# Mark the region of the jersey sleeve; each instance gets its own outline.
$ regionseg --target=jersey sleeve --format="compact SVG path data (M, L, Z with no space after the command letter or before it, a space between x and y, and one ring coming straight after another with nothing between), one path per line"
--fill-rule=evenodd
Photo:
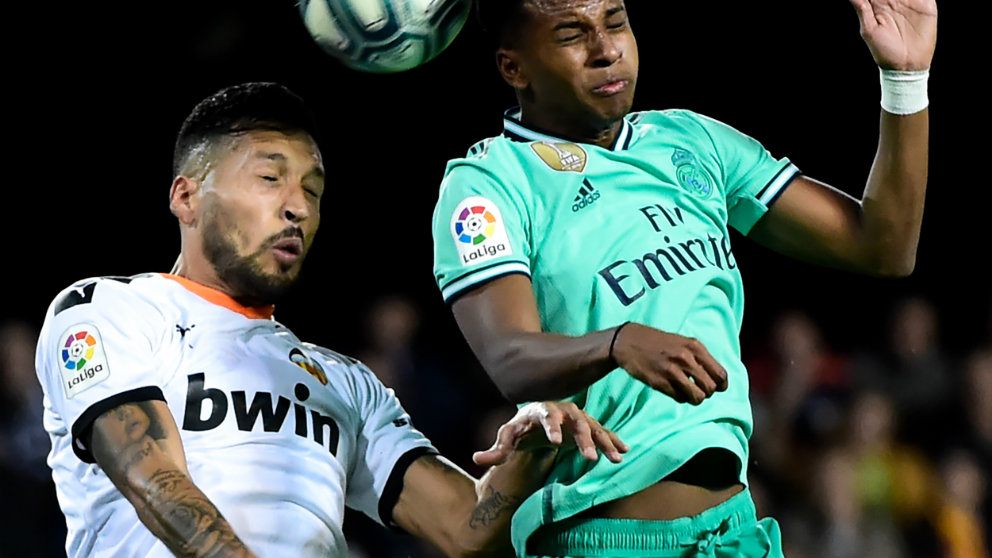
M404 474L409 466L422 455L438 453L428 439L412 425L410 418L391 389L384 386L361 362L351 366L355 373L355 403L360 416L360 426L356 448L356 462L350 471L346 495L346 506L361 512L385 526L397 528L392 519L392 512L402 490Z
M515 273L530 276L530 237L529 215L519 193L511 188L501 179L483 167L466 161L450 164L443 180L438 201L433 216L434 276L445 302L449 304L459 296L496 278Z
M755 139L726 124L700 114L693 114L695 120L704 130L712 142L725 185L729 224L742 233L747 234L756 222L762 217L795 177L799 176L800 170L787 158L776 158Z
M53 408L71 433L73 451L84 462L93 464L94 460L86 441L93 421L107 411L127 402L154 400L164 400L161 378L156 374L155 359L156 332L149 317L155 310L129 292L125 283L111 279L93 279L79 282L61 293L50 306L40 333L36 353L36 371L43 389Z

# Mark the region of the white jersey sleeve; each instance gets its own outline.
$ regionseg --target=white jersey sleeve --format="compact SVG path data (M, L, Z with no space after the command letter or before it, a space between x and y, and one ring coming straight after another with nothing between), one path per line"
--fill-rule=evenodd
M156 310L127 288L128 278L96 278L78 282L59 294L51 304L40 334L36 354L36 371L53 412L71 433L73 450L84 463L95 462L86 443L88 431L95 419L108 410L130 401L163 400L163 380L157 372L159 366L154 349L164 327L155 320Z
M411 419L392 390L388 388L362 363L323 349L318 348L323 356L329 359L331 367L342 359L348 359L353 400L359 421L353 461L350 465L345 505L363 513L384 526L398 528L392 520L392 511L403 488L403 477L408 467L418 458L424 455L438 453L429 440L412 425Z

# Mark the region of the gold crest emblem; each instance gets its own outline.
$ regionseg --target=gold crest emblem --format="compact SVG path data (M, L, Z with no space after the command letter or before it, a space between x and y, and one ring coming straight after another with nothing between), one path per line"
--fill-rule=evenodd
M556 142L542 141L532 143L531 146L535 152L548 166L557 171L578 173L583 171L587 161L587 154L579 145L572 143L562 143Z
M309 358L304 352L297 348L293 348L290 352L289 357L290 361L298 366L319 381L321 384L326 385L328 381L325 373L321 366L315 361Z

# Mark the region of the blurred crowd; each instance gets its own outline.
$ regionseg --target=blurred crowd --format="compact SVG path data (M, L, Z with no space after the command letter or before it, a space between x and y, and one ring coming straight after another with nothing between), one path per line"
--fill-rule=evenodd
M945 350L938 308L924 296L912 296L899 300L879 326L885 342L844 352L832 346L824 328L804 309L789 309L774 317L759 346L743 348L750 373L755 426L751 447L750 480L759 513L779 519L787 557L908 557L989 558L992 529L992 310L987 335L976 345L955 353ZM417 425L443 453L472 474L482 473L470 460L471 452L490 446L497 427L515 411L492 387L476 363L464 353L427 339L422 312L415 301L400 294L380 297L366 312L360 345L352 352L396 392ZM1 326L0 360L0 558L64 556L65 528L45 461L49 444L41 423L41 392L32 366L37 333L28 323L12 322ZM354 558L441 556L439 551L401 533L385 531L366 517L349 511L345 525Z

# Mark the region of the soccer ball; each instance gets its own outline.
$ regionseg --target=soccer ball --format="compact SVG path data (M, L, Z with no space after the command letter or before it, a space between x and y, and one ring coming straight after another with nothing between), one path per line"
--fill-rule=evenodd
M428 62L447 48L464 26L471 8L471 0L300 0L298 6L305 26L316 43L326 52L350 68L373 73L393 73L409 70Z

